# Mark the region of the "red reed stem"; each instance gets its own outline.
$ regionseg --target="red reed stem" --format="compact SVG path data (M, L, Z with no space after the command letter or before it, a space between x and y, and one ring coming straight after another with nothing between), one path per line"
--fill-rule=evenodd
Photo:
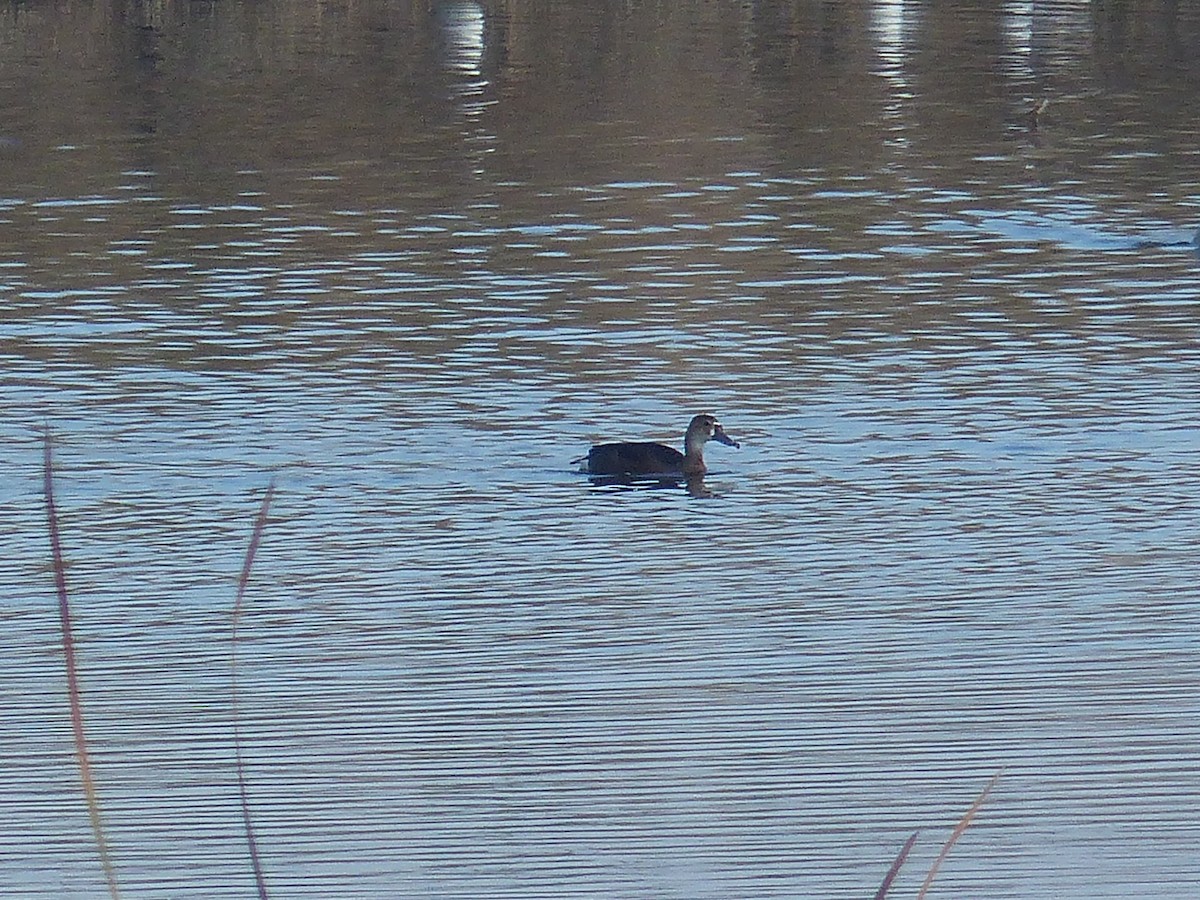
M82 713L81 695L78 678L69 603L53 487L53 471L50 429L46 427L44 439L44 494L47 513L54 574L59 606L71 718L80 774L90 821L110 895L115 900L119 899L119 892L103 828L100 806L92 775Z

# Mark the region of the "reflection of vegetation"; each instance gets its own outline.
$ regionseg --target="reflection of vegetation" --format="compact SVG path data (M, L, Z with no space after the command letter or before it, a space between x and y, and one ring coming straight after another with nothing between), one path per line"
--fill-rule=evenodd
M268 896L257 843L252 826L240 739L240 722L238 713L237 670L237 625L241 614L243 598L256 552L262 535L274 489L273 481L268 487L258 513L239 579L232 618L231 657L231 698L235 759L241 809L246 833L247 843L259 898L265 900Z
M44 491L53 566L59 605L71 719L80 774L92 829L110 894L114 900L120 896L104 833L99 802L92 775L84 727L68 595L53 490L53 469L50 432L47 426L44 438Z
M1002 770L994 775L974 802L960 820L943 846L941 851L931 867L917 895L917 900L923 900L932 884L943 862L956 842L966 830L1002 774ZM919 832L914 832L905 843L892 864L873 900L884 900L895 878L917 839Z

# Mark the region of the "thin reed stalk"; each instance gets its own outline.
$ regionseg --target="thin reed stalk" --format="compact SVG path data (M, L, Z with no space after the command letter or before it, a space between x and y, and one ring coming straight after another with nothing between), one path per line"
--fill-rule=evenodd
M232 619L231 682L231 694L235 761L241 808L249 852L259 899L268 900L268 893L262 868L259 850L252 823L242 751L237 681L237 661L238 639L237 626L241 616L245 591L249 580L251 569L266 522L270 505L274 492L274 480L269 484L258 513L238 583Z
M923 900L932 884L943 862L956 842L966 830L1003 773L1001 768L991 779L952 832L932 866L917 896L917 900Z
M71 616L53 486L53 468L50 431L47 425L44 437L44 495L47 514L54 576L57 592L67 679L70 713L80 774L91 826L110 895L115 900L119 898L119 891L104 831L100 805L92 773L84 726L81 698L72 629Z
M874 900L884 900L893 882L915 843L920 832L915 830L902 847L888 871L879 889L874 897Z

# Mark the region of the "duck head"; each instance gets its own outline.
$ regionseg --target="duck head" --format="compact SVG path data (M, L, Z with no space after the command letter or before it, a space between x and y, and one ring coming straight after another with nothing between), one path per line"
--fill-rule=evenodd
M739 443L728 437L719 421L712 414L697 414L690 422L685 437L685 453L689 456L698 456L702 453L703 445L710 440L715 440L723 444L736 448L740 447Z

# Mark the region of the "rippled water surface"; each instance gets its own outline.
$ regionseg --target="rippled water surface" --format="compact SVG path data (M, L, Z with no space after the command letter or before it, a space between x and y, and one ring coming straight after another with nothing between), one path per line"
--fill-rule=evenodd
M911 831L922 833L890 896L913 898L943 841L995 772L1004 774L938 874L931 898L1194 898L1200 878L1199 410L1200 22L1163 4L824 4L396 4L317 8L276 0L96 11L12 5L0 49L0 531L5 559L0 637L0 895L37 899L107 895L76 766L42 492L40 428L50 425L91 759L117 879L127 897L243 897L255 894L232 761L231 620L238 574L267 482L278 488L238 623L238 704L250 802L271 897L620 898L868 898ZM690 416L711 409L742 448L709 445L706 488L590 484L570 463L597 440L679 440Z

